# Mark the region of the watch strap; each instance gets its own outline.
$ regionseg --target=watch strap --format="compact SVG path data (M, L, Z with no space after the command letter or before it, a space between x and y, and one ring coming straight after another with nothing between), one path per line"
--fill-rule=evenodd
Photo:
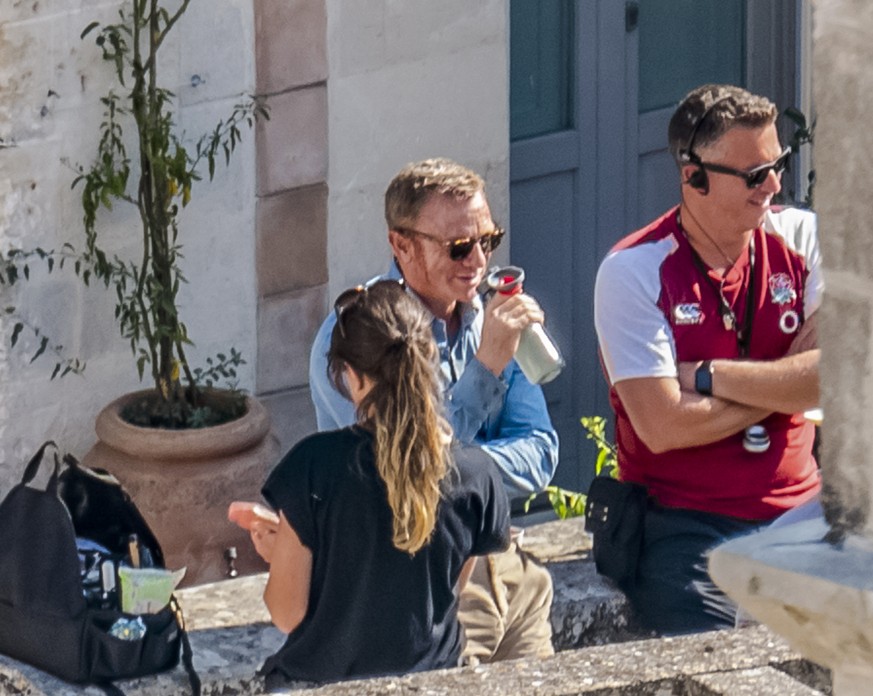
M712 396L712 364L711 360L704 360L695 372L695 390L700 394L707 396Z

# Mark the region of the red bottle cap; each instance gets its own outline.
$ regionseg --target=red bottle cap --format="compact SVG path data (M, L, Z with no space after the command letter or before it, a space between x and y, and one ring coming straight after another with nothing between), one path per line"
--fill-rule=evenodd
M500 294L505 295L513 295L522 292L522 286L520 282L514 286L506 290L502 289L499 290ZM502 281L501 285L504 286L508 285L517 279L511 275L507 275L502 277Z

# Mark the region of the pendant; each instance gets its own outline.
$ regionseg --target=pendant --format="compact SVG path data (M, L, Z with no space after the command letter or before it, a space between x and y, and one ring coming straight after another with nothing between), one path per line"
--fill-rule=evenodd
M723 323L726 331L732 331L734 328L734 316L732 312L724 312L722 315Z

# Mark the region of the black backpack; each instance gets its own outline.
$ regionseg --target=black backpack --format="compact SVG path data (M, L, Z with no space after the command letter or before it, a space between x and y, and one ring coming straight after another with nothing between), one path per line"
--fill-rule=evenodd
M67 454L63 471L54 442L45 442L27 465L21 482L12 489L0 505L0 652L71 682L96 684L109 693L121 693L110 681L143 676L175 668L182 652L194 696L200 694L200 683L193 666L181 611L175 599L157 613L140 615L146 631L140 639L122 640L107 632L120 619L136 619L90 587L85 572L81 546L83 537L96 543L114 559L125 558L133 534L154 567L163 567L163 555L156 539L129 496L115 478L105 472L87 468ZM47 447L55 448L54 467L44 491L30 485L38 471Z

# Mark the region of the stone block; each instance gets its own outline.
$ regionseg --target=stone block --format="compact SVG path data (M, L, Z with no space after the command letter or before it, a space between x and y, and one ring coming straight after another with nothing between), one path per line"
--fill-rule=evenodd
M261 394L302 386L308 383L309 354L313 339L327 312L326 286L318 286L298 291L294 291L261 299L259 303L258 324L258 337L257 391Z
M264 196L284 190L324 182L327 178L328 148L327 93L326 86L322 84L269 97L270 120L258 124L258 194Z
M819 320L819 333L823 356L821 374L824 413L828 414L823 423L822 458L824 497L829 522L841 529L856 531L873 528L873 520L869 519L873 484L869 463L873 414L870 407L873 396L873 367L870 356L873 345L873 308L870 303L870 288L846 288L844 281L830 283ZM834 274L838 280L843 274Z
M625 595L610 582L597 574L590 557L591 537L584 530L584 518L578 517L537 524L525 528L521 543L524 549L547 567L553 579L554 593L550 615L553 633L552 642L557 651L582 647L637 639L649 635L638 624Z
M869 571L873 564L873 546L868 539L853 534L841 544L831 544L825 539L829 528L822 518L814 518L806 521L768 527L759 532L731 540L717 547L710 556L709 569L713 580L752 617L765 623L785 638L792 647L820 664L833 669L835 680L858 677L869 686L873 661L873 620L869 608L873 602L873 584ZM842 696L870 693L868 689L835 691Z
M828 268L853 272L860 278L868 277L873 258L873 241L865 231L869 226L868 182L870 167L867 154L873 147L873 131L858 125L868 122L873 105L870 73L867 67L873 59L873 6L863 0L817 0L814 4L813 40L814 102L818 107L815 141L815 204L821 220L820 230L831 232L821 234L823 257Z
M252 13L252 3L248 0L226 0L222 2L192 3L166 41L173 41L178 55L177 85L174 90L183 105L228 98L238 100L240 95L253 93L255 89L255 63L251 48L254 43L254 19Z
M65 241L78 244L85 238L82 230L81 189L70 190L75 174L61 163L62 156L75 156L60 139L52 138L36 139L3 150L0 159L0 238L11 247L28 248L39 246L45 249L59 248ZM46 268L45 264L33 263L31 269Z
M6 142L22 142L32 138L44 138L52 131L53 122L49 116L56 99L47 99L46 94L52 86L52 75L51 64L44 58L53 52L53 41L59 28L56 19L39 17L30 21L10 22L0 25L0 84L4 85L0 93L0 137ZM43 106L47 109L40 113Z
M360 0L356 3L336 2L331 5L331 76L344 77L349 75L369 72L400 63L415 63L427 57L438 56L442 59L472 46L499 44L505 52L508 14L504 3L496 0L474 3L468 3L458 0L436 3L421 0L399 3L387 2L383 0Z
M258 200L257 207L257 274L259 296L266 296L310 286L323 284L328 281L327 266L327 187L322 184L275 194Z
M801 683L787 674L771 667L758 667L752 669L697 675L691 679L692 684L702 689L699 693L709 696L784 696L789 693L793 696L816 696L824 692Z
M330 299L336 298L343 290L387 271L392 260L385 220L383 199L386 186L396 171L386 172L380 181L366 182L359 180L345 182L344 190L338 192L331 189L329 197L328 238L327 252L330 272Z
M257 87L258 94L274 94L296 87L326 80L328 75L326 40L327 22L325 0L260 0L254 4L256 35Z
M508 113L505 107L508 91L508 68L504 46L473 46L448 56L435 56L415 62L388 65L380 70L342 77L331 76L329 83L331 112L330 147L330 188L341 190L346 186L371 183L377 176L383 190L391 176L407 162L433 156L445 156L481 170L483 162L501 162L508 159ZM476 104L476 119L458 118L459 104ZM477 65L476 71L469 71L469 65Z
M279 439L280 453L283 454L302 438L317 431L314 407L307 387L303 387L260 396L258 397L266 407L270 414L273 425L273 431Z

